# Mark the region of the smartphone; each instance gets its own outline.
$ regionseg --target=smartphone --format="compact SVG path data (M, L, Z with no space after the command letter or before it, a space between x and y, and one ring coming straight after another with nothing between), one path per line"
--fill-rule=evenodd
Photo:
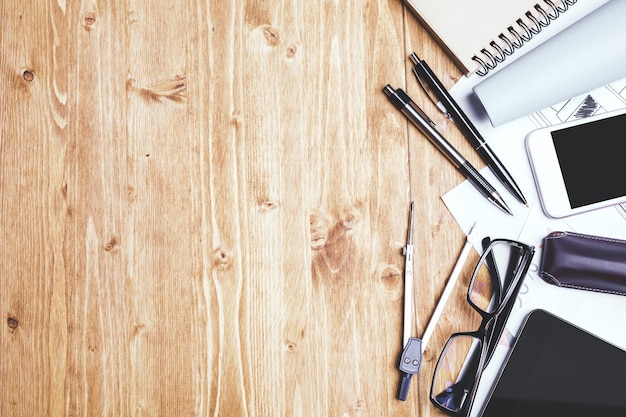
M533 131L526 136L526 147L543 210L549 217L560 218L596 209L626 202L626 108Z

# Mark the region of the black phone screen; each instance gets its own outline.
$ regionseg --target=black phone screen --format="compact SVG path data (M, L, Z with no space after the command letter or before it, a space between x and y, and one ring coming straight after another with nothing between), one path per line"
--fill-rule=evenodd
M575 417L601 416L606 417L626 417L626 352L555 316L542 310L535 310L529 315L480 417L552 417L556 416Z
M626 113L612 117L558 130L552 131L552 138L563 177L571 208L577 208L626 195L626 182L624 178L624 163L626 152Z

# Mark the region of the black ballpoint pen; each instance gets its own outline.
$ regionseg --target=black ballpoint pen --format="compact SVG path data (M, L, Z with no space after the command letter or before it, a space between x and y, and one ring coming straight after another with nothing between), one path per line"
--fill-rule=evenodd
M421 60L415 53L411 53L410 58L414 65L413 70L418 82L430 97L430 90L435 95L445 109L444 113L452 119L467 139L479 154L483 160L495 175L501 182L518 200L527 206L527 201L518 185L494 152L488 145L484 139L465 113L455 101L425 61ZM436 106L443 111L439 105Z
M492 185L459 153L434 127L434 123L430 119L413 101L402 89L398 89L394 90L390 85L385 85L383 91L392 104L408 118L438 149L466 178L480 193L495 205L507 213L513 214L502 198Z

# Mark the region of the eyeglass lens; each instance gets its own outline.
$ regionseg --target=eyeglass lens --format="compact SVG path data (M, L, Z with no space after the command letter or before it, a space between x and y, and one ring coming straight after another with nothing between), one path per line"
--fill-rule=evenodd
M467 298L469 303L482 317L481 332L475 333L453 335L446 344L437 364L431 389L431 399L445 409L452 413L458 413L462 409L470 395L473 395L474 386L477 382L477 377L484 365L481 360L485 349L492 343L491 339L495 324L491 321L487 326L485 321L499 311L507 300L506 295L507 291L515 276L520 271L520 262L523 257L523 249L506 241L494 241L480 259L475 269L469 285ZM508 289L503 292L502 288Z
M478 370L482 348L482 339L467 335L457 335L450 338L445 346L438 363L432 387L433 400L444 408L453 412L457 412L461 410L468 395L472 392Z
M521 257L521 250L516 246L511 245L505 241L494 241L483 255L475 269L468 291L468 299L475 309L487 313L494 313L502 304L504 295L502 289L508 287L518 267Z

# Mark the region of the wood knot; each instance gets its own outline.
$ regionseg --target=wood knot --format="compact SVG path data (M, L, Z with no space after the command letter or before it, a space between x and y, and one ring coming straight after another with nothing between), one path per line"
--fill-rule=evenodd
M428 347L427 346L423 353L422 360L424 362L429 362L433 360L434 358L434 352Z
M299 45L297 43L293 42L294 43L290 43L287 47L286 53L286 57L290 59L294 58L297 53Z
M357 215L351 212L346 212L342 217L342 227L347 231L352 229L357 221Z
M126 188L126 195L129 202L133 203L137 198L137 194L134 186L130 185L129 184Z
M230 250L221 246L214 250L213 257L213 262L214 266L218 267L221 269L227 269L232 263L232 258Z
M365 409L366 408L366 404L365 400L361 399L358 399L354 404L353 409L358 412L359 412Z
M19 323L17 319L13 317L8 317L7 320L7 324L10 329L13 330L17 329L17 328L19 325Z
M32 82L34 80L34 76L35 77L33 72L29 70L24 70L22 74L24 80L28 82Z
M83 26L85 30L89 31L92 29L96 22L96 14L93 12L88 12L84 15L83 20Z
M311 249L316 250L322 249L325 246L328 239L329 231L331 223L329 217L325 215L322 211L318 210L314 210L310 216L310 235Z
M133 336L137 337L138 336L145 330L145 324L138 323L134 325L134 327Z
M108 243L104 245L104 250L108 252L112 251L118 244L117 238L114 236L113 236Z
M278 29L269 25L266 25L262 27L262 32L267 44L273 47L277 45L280 41L280 37Z
M297 345L295 342L291 341L287 341L285 344L285 348L287 352L295 352Z
M144 99L154 101L160 101L163 99L168 99L175 102L181 102L185 97L185 92L187 88L187 81L186 76L175 75L175 77L169 80L158 82L146 87L139 87L138 90L140 94ZM126 84L130 87L135 87L135 82L131 77Z
M230 120L231 125L236 126L242 125L243 121L242 116L237 111L233 111L231 115Z
M396 267L392 266L386 266L382 271L379 278L381 283L384 290L387 294L391 295L394 300L401 297L403 284L402 275Z
M263 211L270 211L275 209L279 206L277 202L274 201L269 199L266 199L259 202L259 205Z

